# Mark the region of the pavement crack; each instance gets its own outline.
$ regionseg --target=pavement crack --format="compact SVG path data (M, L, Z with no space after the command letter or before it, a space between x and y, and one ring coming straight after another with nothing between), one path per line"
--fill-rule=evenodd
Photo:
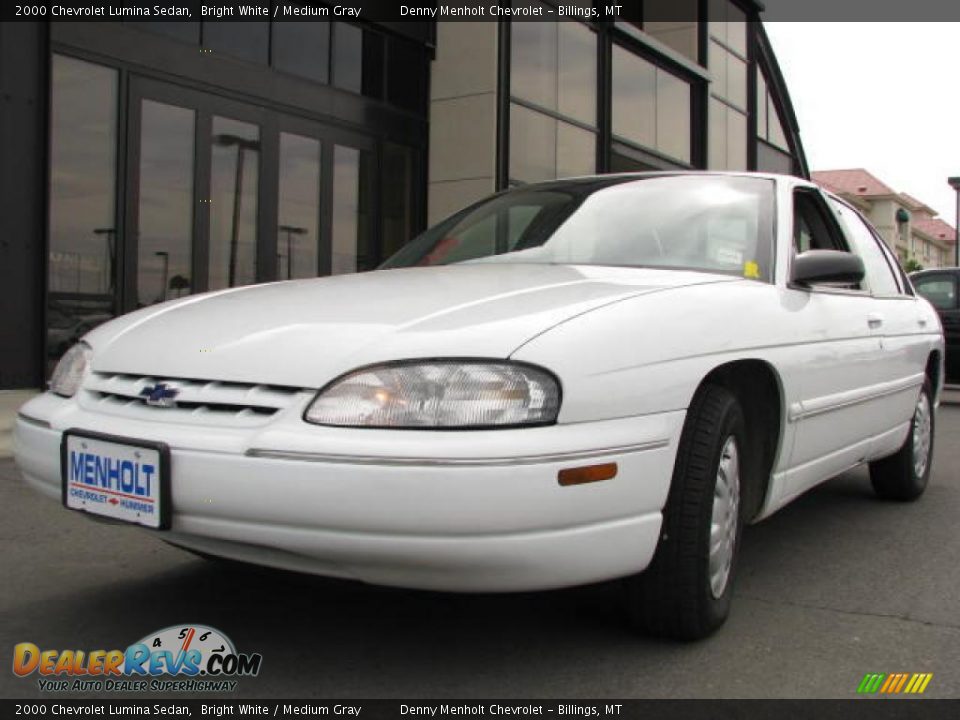
M780 599L771 599L753 595L736 593L736 597L772 605L782 605L805 609L813 609L846 615L872 617L882 619L893 619L935 628L942 628L960 631L960 624L944 623L914 618L902 615L869 611L856 611L833 607L826 605L820 605Z

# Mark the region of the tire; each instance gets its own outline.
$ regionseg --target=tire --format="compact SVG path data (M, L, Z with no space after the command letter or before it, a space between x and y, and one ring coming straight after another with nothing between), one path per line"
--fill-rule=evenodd
M933 395L929 380L926 379L921 389L908 435L901 449L895 454L869 464L871 483L877 496L883 499L905 502L917 500L926 489L931 471L935 430L935 417L933 405Z
M742 525L741 499L745 467L749 465L743 412L735 396L722 386L706 385L697 392L688 411L679 445L659 542L650 566L643 572L626 580L627 611L633 626L647 634L683 640L696 640L708 636L724 623L730 611L733 579L739 547ZM718 512L716 536L721 539L711 567L711 530L714 523L715 504ZM716 503L726 487L730 504Z

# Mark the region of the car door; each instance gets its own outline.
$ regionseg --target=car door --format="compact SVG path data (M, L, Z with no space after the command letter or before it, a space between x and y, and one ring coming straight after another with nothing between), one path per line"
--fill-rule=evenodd
M883 424L875 417L876 408L869 396L882 377L876 362L882 343L870 325L875 322L875 302L863 286L827 285L804 286L788 283L783 303L798 342L791 349L791 362L796 369L793 395L788 400L788 422L793 428L793 441L789 465L780 494L784 500L863 461L868 455L872 437ZM835 214L827 206L824 196L814 188L800 187L793 192L793 241L795 254L813 250L850 250Z
M958 280L956 271L946 269L945 271L927 272L912 277L913 285L919 295L927 299L937 311L942 323L946 343L945 372L947 382L956 383L960 382L960 305L958 305Z
M879 378L866 404L874 408L879 423L870 459L895 452L902 444L915 409L930 350L930 336L938 331L935 320L927 307L910 292L902 273L871 227L853 207L836 198L830 198L830 205L838 215L852 249L863 260L865 268L864 289L871 294L873 305L870 314L871 331L880 339L880 351L873 362Z

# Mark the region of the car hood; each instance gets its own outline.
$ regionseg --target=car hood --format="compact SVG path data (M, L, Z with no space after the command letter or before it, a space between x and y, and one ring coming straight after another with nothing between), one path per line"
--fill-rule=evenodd
M94 371L269 384L314 388L355 367L388 360L439 357L505 358L531 338L575 316L636 295L700 284L737 281L713 274L650 269L490 263L382 271L251 286L200 295L140 310L101 326L85 336L94 350Z

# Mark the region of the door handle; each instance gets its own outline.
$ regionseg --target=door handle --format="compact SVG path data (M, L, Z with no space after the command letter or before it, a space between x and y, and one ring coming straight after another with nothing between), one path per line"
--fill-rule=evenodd
M867 320L868 326L872 329L880 328L883 324L883 316L878 313L872 313L868 315Z
M918 324L921 328L925 328L927 325L927 320L922 318L918 320Z

